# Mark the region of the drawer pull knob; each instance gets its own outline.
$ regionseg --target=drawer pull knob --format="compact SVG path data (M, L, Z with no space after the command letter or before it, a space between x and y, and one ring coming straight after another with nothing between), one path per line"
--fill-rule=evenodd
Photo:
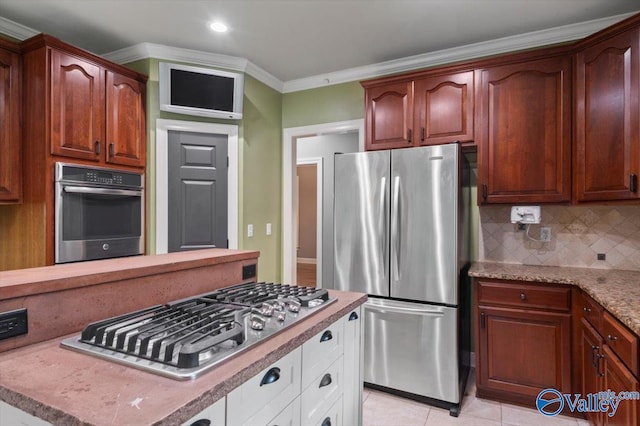
M527 297L525 293L521 293L520 296L521 300L523 300L523 301L527 299Z
M330 330L326 330L322 335L320 339L320 342L323 342L327 341L332 340L333 336L331 331Z
M331 426L331 421L330 417L328 417L324 419L321 425L322 426Z
M269 370L262 379L260 385L261 386L273 383L279 380L280 376L280 370L278 367L274 367Z
M607 339L611 341L615 341L617 340L617 336L616 336L609 334L608 336L607 334Z
M586 313L592 312L591 311L591 309L587 307L583 307L583 311Z
M353 321L358 319L359 318L356 312L352 312L349 317L348 321Z
M331 375L327 373L328 374L325 374L320 382L319 387L320 388L330 385L332 383L332 379Z

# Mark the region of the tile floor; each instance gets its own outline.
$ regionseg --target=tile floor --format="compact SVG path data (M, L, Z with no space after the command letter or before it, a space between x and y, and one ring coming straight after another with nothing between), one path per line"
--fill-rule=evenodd
M427 426L518 426L522 425L541 426L545 425L562 426L589 426L587 421L564 416L546 417L540 414L537 410L481 399L475 398L475 377L472 370L470 375L461 410L459 417L451 417L448 410L442 409L374 390L365 388L363 398L363 426L412 426L416 425Z

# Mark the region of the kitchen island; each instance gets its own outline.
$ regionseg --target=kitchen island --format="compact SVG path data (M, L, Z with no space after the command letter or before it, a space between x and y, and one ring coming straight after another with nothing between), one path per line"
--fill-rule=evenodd
M309 340L330 326L337 324L342 325L342 320L366 301L366 294L329 291L335 301L317 312L274 336L220 364L195 380L178 381L149 373L60 347L60 341L71 333L78 333L85 324L76 325L62 336L52 335L47 339L6 349L0 355L0 401L53 424L135 425L146 424L181 424L226 396L266 368L289 354L294 353ZM21 289L17 278L10 282L1 281L0 288L10 288L10 294L21 300L73 290L77 292L75 311L103 310L97 306L116 303L110 297L106 300L87 295L78 289L109 286L110 278L100 278L101 284L85 284L79 273L66 280L61 277L42 285L50 293L37 293L32 283L24 282L30 289ZM145 275L146 286L141 288L148 293L161 283L164 277L172 274L181 268L172 266L173 254L161 259L138 259L148 267L169 268L165 273ZM194 271L213 263L220 267L227 264L221 251L210 251L207 262L206 250L192 256L202 256L199 260L189 259L195 266ZM128 287L140 285L141 275L120 270L117 291L133 291ZM256 252L230 251L231 263L239 262L238 268L255 263ZM29 307L30 331L41 326L40 322L32 323L31 311L35 309L47 310L46 298ZM343 335L344 347L345 370L358 370L347 356L347 337ZM152 303L134 307L131 302L123 302L125 309L114 309L114 315L147 306ZM59 310L53 302L48 309L52 321L59 321ZM236 281L229 279L223 287L241 282L243 277L227 271ZM208 289L191 289L190 296L219 287L212 283ZM169 300L153 302L162 304L175 299L176 294L161 294ZM217 275L214 267L206 273L212 277ZM104 266L98 260L95 271ZM103 288L100 293L104 298L108 292ZM43 271L32 276L46 276ZM82 264L87 273L92 269ZM4 412L0 409L0 424ZM109 275L108 270L97 273ZM25 336L4 340L15 340Z

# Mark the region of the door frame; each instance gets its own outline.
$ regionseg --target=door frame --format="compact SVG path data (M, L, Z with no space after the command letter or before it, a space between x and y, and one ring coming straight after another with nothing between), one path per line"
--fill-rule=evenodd
M295 283L297 278L296 267L296 251L297 231L293 223L295 210L297 205L295 171L297 160L297 142L298 138L318 136L322 135L343 133L356 130L358 134L360 151L364 151L364 119L353 120L313 125L287 128L283 128L283 200L282 233L283 255L282 273L283 283ZM316 285L321 286L321 281Z
M323 215L323 192L324 188L323 181L324 172L323 165L323 157L310 157L296 161L296 166L305 165L316 165L316 188L317 194L316 201L317 205L316 214L316 285L322 284L322 268L317 265L322 265L322 257ZM299 216L298 218L299 209L296 209L295 221L296 235L298 235L299 223ZM296 199L299 199L297 192L296 194Z
M156 219L155 234L156 240L155 251L157 255L167 253L168 241L168 131L179 131L210 134L222 134L227 136L229 165L228 170L228 187L227 206L228 220L227 231L230 249L238 249L238 166L239 162L238 141L238 125L162 119L156 119L156 152L155 171L156 177L155 182L156 190L155 195Z

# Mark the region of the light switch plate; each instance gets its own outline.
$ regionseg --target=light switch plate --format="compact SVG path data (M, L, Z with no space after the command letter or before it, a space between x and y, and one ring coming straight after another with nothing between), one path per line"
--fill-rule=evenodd
M271 223L267 223L266 226L266 235L268 235L268 236L272 234L272 225Z
M253 228L253 224L248 224L247 229L247 237L253 237L254 230Z

